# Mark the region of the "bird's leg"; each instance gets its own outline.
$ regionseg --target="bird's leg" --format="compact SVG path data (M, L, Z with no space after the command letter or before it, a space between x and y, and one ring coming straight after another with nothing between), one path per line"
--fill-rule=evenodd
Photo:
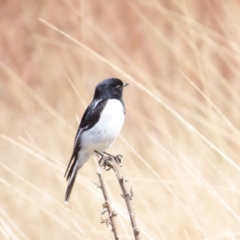
M98 152L96 149L95 152L100 159L99 160L99 166L102 167L108 171L109 170L113 167L112 166L110 162L111 160L112 162L112 157L109 156L104 153Z
M121 158L124 157L120 154L119 154L115 156L108 153L104 151L103 153L108 156L114 159L120 168L122 166L122 162Z
M100 161L104 156L104 154L96 150L94 150L94 151L100 159ZM100 157L101 157L102 158L100 158Z

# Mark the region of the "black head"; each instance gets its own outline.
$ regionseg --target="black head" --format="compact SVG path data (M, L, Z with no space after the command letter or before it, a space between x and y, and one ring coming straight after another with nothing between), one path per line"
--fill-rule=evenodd
M109 78L104 80L97 85L95 90L94 99L104 98L105 99L121 99L122 97L122 92L124 87L128 85L129 84L123 84L123 83L120 79L114 78Z

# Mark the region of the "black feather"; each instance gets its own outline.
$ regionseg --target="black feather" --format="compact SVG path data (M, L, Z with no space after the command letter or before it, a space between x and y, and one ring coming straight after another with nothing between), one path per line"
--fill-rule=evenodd
M75 174L71 180L71 182L69 182L66 192L65 197L65 202L68 202L72 191L73 186L75 182L76 176L78 174Z
M106 99L102 99L100 100L93 100L89 106L86 110L82 118L79 128L81 128L77 131L80 131L81 129L84 131L91 129L98 121L100 117L100 115L102 111L106 105L108 100ZM77 135L76 136L77 138Z
M72 155L69 162L67 169L64 176L67 177L67 181L69 179L72 174L73 170L78 158L78 154L81 148L81 133L92 128L98 121L100 117L100 115L102 111L106 105L107 101L107 99L103 99L101 100L93 100L89 106L84 113L76 135L75 138L74 146Z

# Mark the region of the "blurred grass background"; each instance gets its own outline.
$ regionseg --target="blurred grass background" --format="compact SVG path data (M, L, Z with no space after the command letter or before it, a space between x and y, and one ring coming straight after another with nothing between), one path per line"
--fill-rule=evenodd
M64 204L66 184L63 176L69 160L78 123L86 107L92 99L95 85L106 77L117 77L131 84L125 89L124 98L127 109L126 121L120 136L108 152L124 154L122 171L129 179L134 192L133 202L143 239L240 239L239 170L240 88L240 5L238 0L224 0L122 1L78 1L74 0L50 1L19 1L13 0L0 2L0 135L1 203L0 216L0 239L113 239L112 232L100 223L100 214L103 197L92 181L97 181L96 171L97 161L94 157L80 170L69 205ZM118 212L118 219L122 239L133 239L123 200L120 196L120 189L112 172L104 173ZM44 19L80 43L80 46L39 20Z

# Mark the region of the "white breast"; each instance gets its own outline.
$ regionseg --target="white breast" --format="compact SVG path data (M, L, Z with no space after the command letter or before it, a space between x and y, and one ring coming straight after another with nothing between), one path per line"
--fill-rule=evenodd
M90 154L92 154L94 150L100 151L100 152L104 151L111 146L111 145L114 141L118 135L121 129L124 122L125 115L124 112L124 108L122 104L119 100L111 99L107 101L107 103L100 116L99 120L94 127L89 130L88 130L82 134L82 150L89 153Z

